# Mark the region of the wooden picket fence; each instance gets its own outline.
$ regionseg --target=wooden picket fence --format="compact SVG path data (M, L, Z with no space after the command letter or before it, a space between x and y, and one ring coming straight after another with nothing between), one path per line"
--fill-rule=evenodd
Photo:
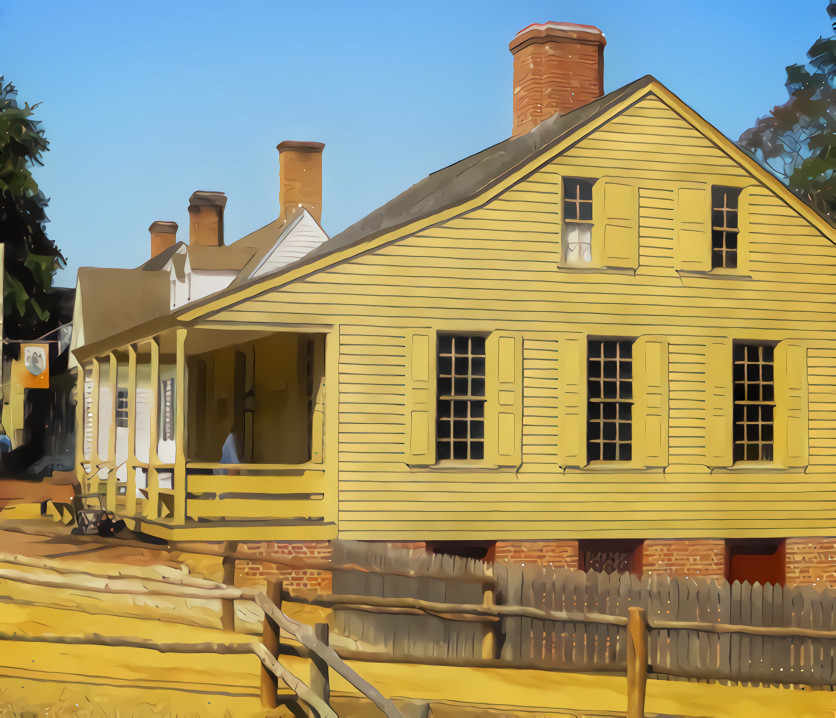
M788 587L655 575L606 574L532 565L505 565L353 542L336 542L333 559L333 594L309 600L335 608L335 633L350 639L359 647L342 655L368 658L456 665L500 665L571 671L627 672L630 644L627 626L631 608L639 608L647 643L647 663L652 677L780 685L801 685L830 690L836 683L836 590L808 587Z

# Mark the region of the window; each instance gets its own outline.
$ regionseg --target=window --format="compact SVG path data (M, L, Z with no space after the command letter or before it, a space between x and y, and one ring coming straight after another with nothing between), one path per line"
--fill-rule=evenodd
M439 335L437 362L437 425L436 460L482 460L484 456L485 374L485 336L465 336Z
M161 382L162 407L161 418L161 440L166 441L174 440L174 379L166 379Z
M128 424L128 392L127 388L117 388L116 415L115 414L117 428L127 428Z
M588 362L587 461L630 461L632 457L632 351L633 339L589 339L588 344Z
M578 542L579 569L586 571L592 571L609 574L616 573L631 573L640 576L642 569L642 554L643 540L636 540L585 539Z
M771 461L773 457L773 428L775 403L774 390L774 348L771 344L735 343L733 348L734 418L734 448L733 455L734 461Z
M586 266L592 263L592 249L591 242L592 230L593 208L592 193L593 181L588 179L564 178L563 183L563 217L562 262L569 266Z
M738 264L738 239L739 231L738 212L739 188L713 186L711 190L712 212L712 268L736 268Z

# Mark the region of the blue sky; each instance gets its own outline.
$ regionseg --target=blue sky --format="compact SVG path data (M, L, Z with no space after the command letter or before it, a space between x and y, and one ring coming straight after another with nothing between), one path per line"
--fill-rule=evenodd
M510 133L512 59L507 45L517 31L532 22L555 20L597 25L606 34L605 87L608 92L645 74L653 74L732 139L785 97L784 66L800 60L817 36L831 34L825 0L701 0L697 2L646 0L423 2L214 1L122 2L0 1L0 71L18 87L20 101L42 102L37 112L52 146L35 175L50 200L48 232L69 259L57 282L71 286L78 266L136 266L148 257L148 226L154 220L176 220L181 240L188 238L187 201L194 189L217 190L227 193L226 230L228 243L276 218L278 210L278 142L288 139L324 141L324 229L336 233L431 172L507 137Z

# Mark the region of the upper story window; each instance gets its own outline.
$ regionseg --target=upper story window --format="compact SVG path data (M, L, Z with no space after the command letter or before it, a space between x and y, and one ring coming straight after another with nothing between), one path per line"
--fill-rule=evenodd
M738 264L738 252L739 224L738 209L740 192L739 188L716 186L711 187L711 209L712 243L711 264L712 268L736 268Z
M562 262L569 266L589 266L592 262L593 192L593 180L577 178L563 178L563 231L561 253Z
M632 383L632 361L633 339L588 339L588 360L587 461L630 461L632 457L632 408L633 404Z
M116 407L116 412L115 416L116 422L116 427L121 428L128 428L128 388L121 388L117 388Z
M484 456L485 378L485 337L465 335L438 335L437 363L437 415L436 460L482 460Z
M762 343L735 343L733 348L734 416L733 438L734 442L733 461L771 461L773 457L775 397L774 382L774 345Z

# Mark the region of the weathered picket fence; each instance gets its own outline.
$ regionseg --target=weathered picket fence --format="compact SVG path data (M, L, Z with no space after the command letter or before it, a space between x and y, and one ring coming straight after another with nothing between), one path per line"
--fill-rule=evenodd
M352 640L359 649L346 652L359 658L386 654L388 659L457 665L508 665L571 671L609 671L623 674L627 670L629 641L626 627L630 606L644 609L651 676L771 684L796 684L829 689L836 684L836 590L807 587L788 587L655 575L606 574L532 565L503 565L407 550L394 550L383 545L337 542L333 558L333 595L314 599L335 609L336 633Z

